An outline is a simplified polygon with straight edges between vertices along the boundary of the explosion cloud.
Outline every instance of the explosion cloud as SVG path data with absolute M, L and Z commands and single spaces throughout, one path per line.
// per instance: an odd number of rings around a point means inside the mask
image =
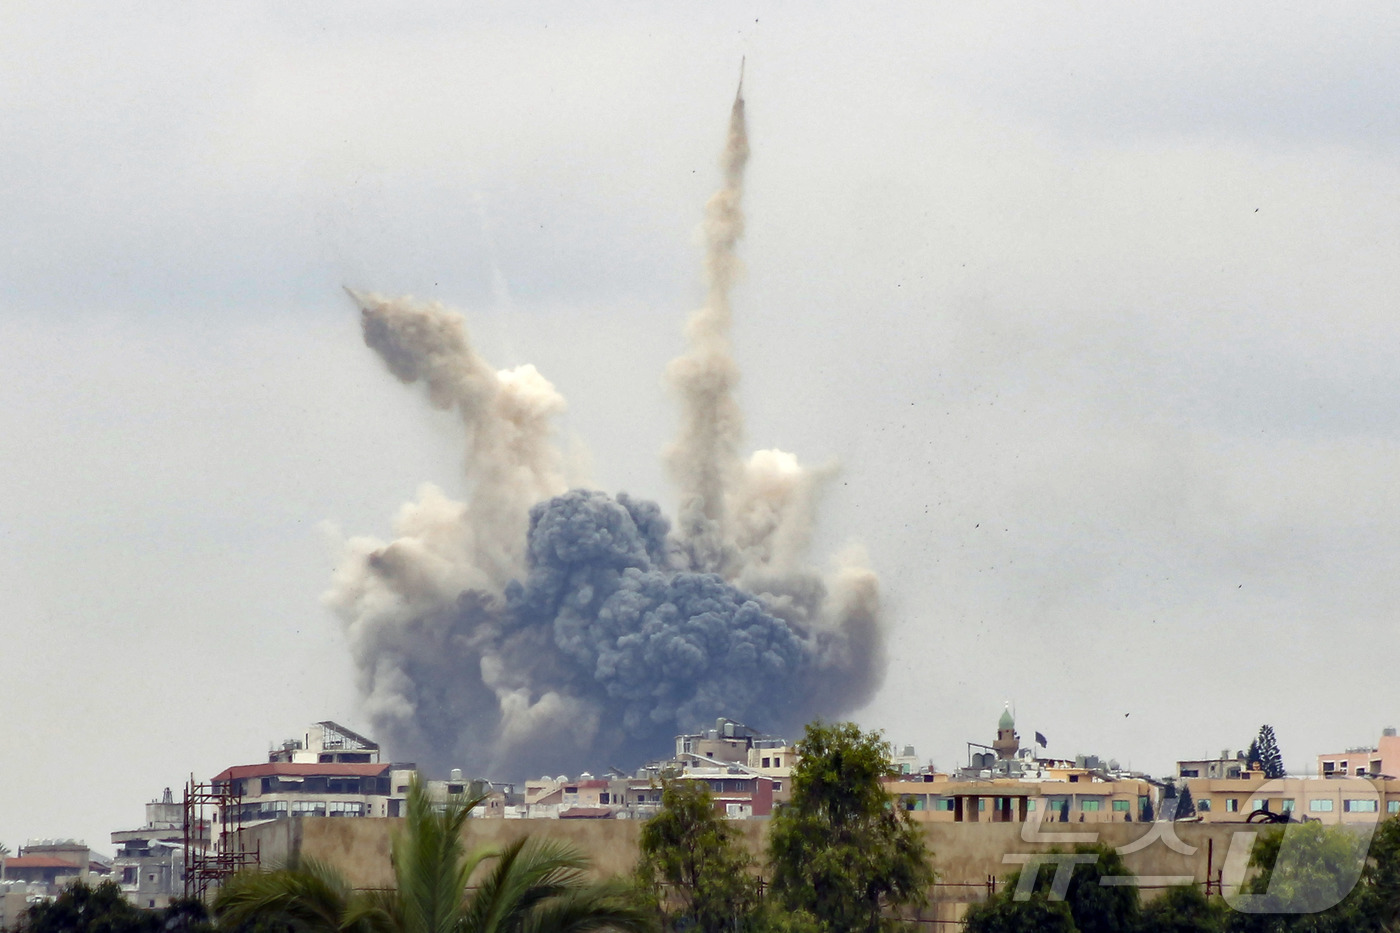
M 653 502 L 570 487 L 552 425 L 565 400 L 532 365 L 497 372 L 472 347 L 462 317 L 436 304 L 350 293 L 361 308 L 364 339 L 400 381 L 424 386 L 431 404 L 459 414 L 467 437 L 468 501 L 453 501 L 431 484 L 399 511 L 391 541 L 350 539 L 325 601 L 343 618 L 368 718 L 395 755 L 437 770 L 465 764 L 474 772 L 513 777 L 576 767 L 581 761 L 634 763 L 666 753 L 673 736 L 728 716 L 768 730 L 789 732 L 815 716 L 841 715 L 868 699 L 884 673 L 877 580 L 858 553 L 842 554 L 826 576 L 811 567 L 807 557 L 820 489 L 833 471 L 805 468 L 791 453 L 764 449 L 742 458 L 743 420 L 735 395 L 739 374 L 730 346 L 731 292 L 743 269 L 735 250 L 743 231 L 741 196 L 749 151 L 741 86 L 731 112 L 720 187 L 705 211 L 707 297 L 687 325 L 688 349 L 667 368 L 681 408 L 681 432 L 665 457 L 681 496 L 676 529 Z

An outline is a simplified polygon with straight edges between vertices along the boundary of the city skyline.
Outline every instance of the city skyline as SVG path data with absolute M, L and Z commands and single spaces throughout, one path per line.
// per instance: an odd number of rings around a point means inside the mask
M 749 449 L 779 447 L 815 464 L 838 463 L 812 549 L 825 556 L 857 543 L 881 574 L 889 665 L 882 687 L 851 718 L 947 762 L 1011 699 L 1058 752 L 1093 752 L 1160 774 L 1175 759 L 1244 747 L 1262 722 L 1274 725 L 1289 769 L 1396 725 L 1400 689 L 1393 677 L 1400 426 L 1395 413 L 1400 14 L 1378 3 L 1313 14 L 1255 6 L 1145 10 L 852 6 L 802 12 L 738 3 L 677 15 L 636 7 L 608 14 L 560 4 L 461 12 L 438 6 L 152 11 L 92 11 L 60 4 L 7 10 L 3 33 L 5 252 L 0 258 L 0 370 L 8 374 L 0 531 L 5 746 L 17 763 L 0 775 L 0 842 L 73 835 L 98 846 L 162 788 L 227 767 L 229 748 L 258 748 L 319 718 L 363 724 L 342 626 L 323 605 L 343 534 L 389 534 L 390 517 L 426 481 L 462 493 L 461 442 L 451 422 L 398 385 L 364 344 L 344 287 L 439 300 L 464 314 L 485 356 L 501 367 L 533 363 L 570 399 L 560 432 L 588 449 L 591 485 L 677 506 L 657 455 L 675 435 L 676 409 L 661 379 L 704 295 L 697 234 L 742 56 L 752 149 L 734 326 Z

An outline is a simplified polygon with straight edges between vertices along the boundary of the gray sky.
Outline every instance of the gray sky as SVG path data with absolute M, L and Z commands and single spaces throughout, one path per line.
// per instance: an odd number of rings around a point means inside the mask
M 0 748 L 0 842 L 72 834 L 101 847 L 165 786 L 251 760 L 318 718 L 360 723 L 339 623 L 319 604 L 335 563 L 334 532 L 388 534 L 393 513 L 426 480 L 460 491 L 461 440 L 452 422 L 395 382 L 363 345 L 342 286 L 437 298 L 467 313 L 481 350 L 500 367 L 533 361 L 571 402 L 564 429 L 589 449 L 595 483 L 674 504 L 657 455 L 675 429 L 660 375 L 702 293 L 696 227 L 711 189 L 740 56 L 745 56 L 752 148 L 736 333 L 751 447 L 777 446 L 843 468 L 825 503 L 819 551 L 862 541 L 884 581 L 892 658 L 883 690 L 856 718 L 946 767 L 991 733 L 1004 700 L 1014 700 L 1022 733 L 1045 732 L 1053 754 L 1096 753 L 1161 773 L 1176 759 L 1243 747 L 1269 721 L 1292 769 L 1400 720 L 1394 607 L 1398 597 L 1400 288 L 1400 14 L 1391 3 L 1146 5 L 1113 3 L 709 4 L 680 13 L 642 5 L 516 4 L 143 4 L 141 9 L 19 2 L 0 6 L 0 439 Z

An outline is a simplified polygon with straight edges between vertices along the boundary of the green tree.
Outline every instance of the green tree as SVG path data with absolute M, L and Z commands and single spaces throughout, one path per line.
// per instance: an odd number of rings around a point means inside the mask
M 1377 925 L 1389 925 L 1389 929 L 1400 929 L 1400 818 L 1390 818 L 1381 823 L 1374 834 L 1370 844 L 1368 864 L 1364 874 L 1365 888 L 1364 913 Z
M 1209 898 L 1195 885 L 1189 884 L 1171 887 L 1147 903 L 1142 910 L 1141 933 L 1224 933 L 1228 908 L 1217 899 Z
M 1138 889 L 1134 884 L 1103 884 L 1101 880 L 1107 876 L 1132 876 L 1115 847 L 1101 844 L 1077 844 L 1072 852 L 1078 855 L 1093 855 L 1097 857 L 1094 862 L 1075 866 L 1065 896 L 1079 933 L 1119 933 L 1133 929 L 1139 919 L 1140 909 Z
M 1174 815 L 1174 819 L 1184 819 L 1196 815 L 1196 809 L 1189 785 L 1183 784 L 1178 799 Z
M 771 822 L 769 841 L 774 894 L 785 909 L 808 912 L 824 930 L 847 933 L 880 929 L 882 910 L 926 903 L 927 889 L 934 876 L 921 832 L 884 789 L 882 778 L 893 773 L 890 745 L 876 732 L 862 733 L 854 723 L 824 724 L 818 721 L 808 725 L 798 749 L 801 758 L 793 770 L 791 802 L 779 807 Z
M 470 810 L 481 798 L 456 798 L 439 808 L 417 780 L 410 787 L 403 826 L 390 846 L 395 886 L 384 892 L 356 892 L 329 866 L 308 861 L 278 871 L 241 873 L 230 880 L 217 895 L 213 911 L 225 930 L 261 923 L 287 926 L 298 933 L 324 931 L 404 933 L 587 933 L 608 929 L 634 933 L 648 929 L 648 919 L 630 896 L 630 887 L 620 882 L 591 882 L 586 879 L 587 860 L 570 846 L 524 838 L 496 851 L 466 852 L 461 835 Z M 467 886 L 479 869 L 484 872 L 473 892 Z
M 105 880 L 93 887 L 81 882 L 70 884 L 52 901 L 35 905 L 23 914 L 17 929 L 23 933 L 159 933 L 163 928 L 159 912 L 142 910 L 127 902 L 116 882 Z
M 1250 768 L 1257 762 L 1267 778 L 1271 779 L 1284 777 L 1286 773 L 1273 728 L 1265 723 L 1260 729 L 1256 737 L 1251 743 L 1247 756 L 1247 761 Z
M 640 855 L 636 873 L 637 881 L 650 898 L 665 930 L 695 929 L 704 933 L 747 930 L 756 927 L 761 904 L 759 881 L 753 870 L 753 859 L 738 840 L 736 830 L 717 814 L 708 786 L 701 780 L 668 780 L 663 783 L 661 810 L 643 826 L 639 842 Z
M 1307 822 L 1261 834 L 1252 848 L 1249 865 L 1259 872 L 1244 885 L 1241 895 L 1259 899 L 1247 906 L 1239 900 L 1229 899 L 1234 909 L 1226 928 L 1234 933 L 1354 933 L 1377 928 L 1369 924 L 1364 910 L 1368 893 L 1365 884 L 1356 885 L 1365 876 L 1360 867 L 1366 853 L 1361 847 L 1362 840 L 1344 825 L 1327 826 L 1319 822 Z
M 1069 906 L 1062 900 L 1052 900 L 1045 891 L 1036 891 L 1027 900 L 1018 901 L 1014 899 L 1015 882 L 1019 876 L 1017 872 L 1008 883 L 1008 888 L 982 903 L 971 906 L 965 917 L 964 933 L 1078 933 Z

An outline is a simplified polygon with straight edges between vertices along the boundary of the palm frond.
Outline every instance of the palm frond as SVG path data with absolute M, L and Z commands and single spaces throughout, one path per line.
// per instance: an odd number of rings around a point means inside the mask
M 212 911 L 222 924 L 233 926 L 259 918 L 275 918 L 309 931 L 340 931 L 352 928 L 343 925 L 347 913 L 355 899 L 354 893 L 339 872 L 324 863 L 311 859 L 302 859 L 296 866 L 269 871 L 248 871 L 237 874 L 219 889 Z
M 415 779 L 410 786 L 406 804 L 404 827 L 392 843 L 393 867 L 397 883 L 398 919 L 403 933 L 454 933 L 459 928 L 468 881 L 477 861 L 466 856 L 461 831 L 472 810 L 484 797 L 452 797 L 443 805 L 434 805 L 421 782 Z
M 584 875 L 589 861 L 573 846 L 555 841 L 522 838 L 505 847 L 497 857 L 492 869 L 473 896 L 464 919 L 464 929 L 472 933 L 516 933 L 547 905 L 561 904 L 593 887 Z
M 609 929 L 621 933 L 647 933 L 655 927 L 653 915 L 637 902 L 632 886 L 625 882 L 614 880 L 603 882 L 586 882 L 563 895 L 541 903 L 527 914 L 518 928 L 518 933 L 592 933 Z

